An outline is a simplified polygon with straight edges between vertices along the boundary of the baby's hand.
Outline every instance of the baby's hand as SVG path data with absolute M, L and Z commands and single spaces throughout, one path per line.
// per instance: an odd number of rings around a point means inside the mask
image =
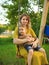
M 27 41 L 30 42 L 32 41 L 32 38 L 28 37 L 26 37 Z
M 32 47 L 35 48 L 37 47 L 37 44 L 35 43 L 33 43 Z

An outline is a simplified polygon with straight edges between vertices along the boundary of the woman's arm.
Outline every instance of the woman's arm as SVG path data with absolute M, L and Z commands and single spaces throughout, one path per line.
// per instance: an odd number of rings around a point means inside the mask
M 38 47 L 36 46 L 39 45 L 39 39 L 37 38 L 33 43 L 32 47 L 34 48 Z
M 27 39 L 22 39 L 14 38 L 13 41 L 14 44 L 23 44 L 27 42 Z
M 25 39 L 14 38 L 13 41 L 14 44 L 23 44 L 27 42 L 31 42 L 32 40 L 32 38 L 23 38 Z
M 39 39 L 37 38 L 33 43 L 39 44 Z

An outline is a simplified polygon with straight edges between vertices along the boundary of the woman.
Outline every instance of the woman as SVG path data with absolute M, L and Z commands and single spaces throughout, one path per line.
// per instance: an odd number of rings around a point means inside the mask
M 29 38 L 23 39 L 19 39 L 19 30 L 18 30 L 20 25 L 24 27 L 26 31 L 26 34 L 30 34 L 34 37 L 36 37 L 36 36 L 32 28 L 31 27 L 30 17 L 26 14 L 22 14 L 20 17 L 19 26 L 15 29 L 13 42 L 15 43 L 13 44 L 18 44 L 16 45 L 27 43 L 25 42 L 29 42 L 33 39 Z M 48 64 L 48 62 L 46 56 L 45 50 L 43 48 L 40 50 L 42 50 L 44 54 L 43 54 L 45 57 L 45 62 L 44 60 L 45 63 L 43 64 Z M 24 45 L 20 46 L 20 53 L 23 57 L 24 54 L 22 54 L 22 49 L 24 49 L 23 46 Z M 38 41 L 38 37 L 35 42 L 33 43 L 37 43 Z M 42 65 L 39 63 L 37 64 L 36 62 L 36 65 Z M 26 50 L 25 53 L 27 52 Z M 33 64 L 35 65 L 35 63 Z M 31 52 L 30 51 L 30 53 L 31 53 Z M 33 57 L 33 59 L 34 59 L 34 58 Z M 29 60 L 28 59 L 28 61 L 29 61 Z M 39 60 L 39 62 L 40 62 L 40 61 Z

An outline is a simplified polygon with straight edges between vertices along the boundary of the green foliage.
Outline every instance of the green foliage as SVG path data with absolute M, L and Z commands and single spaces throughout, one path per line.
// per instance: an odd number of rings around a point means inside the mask
M 49 25 L 49 10 L 48 8 L 48 13 L 47 17 L 46 24 Z
M 40 1 L 36 0 L 30 0 L 34 5 L 38 5 L 39 7 L 39 11 L 36 13 L 34 12 L 32 8 L 34 7 L 31 8 L 30 4 L 32 4 L 27 0 L 8 0 L 1 6 L 5 9 L 7 9 L 7 14 L 9 15 L 5 16 L 9 19 L 10 24 L 8 28 L 12 29 L 13 30 L 14 30 L 16 26 L 18 21 L 19 21 L 19 15 L 21 15 L 23 13 L 28 13 L 29 14 L 31 19 L 32 27 L 36 33 L 38 37 L 40 26 L 41 21 L 42 13 L 41 9 L 43 8 L 44 0 L 38 0 Z M 49 11 L 48 13 L 47 22 L 48 25 L 49 23 L 48 24 L 49 21 L 49 17 L 48 19 L 49 15 Z M 12 4 L 8 4 L 8 1 L 11 1 Z
M 36 13 L 32 12 L 30 14 L 32 27 L 36 33 L 37 37 L 38 36 L 40 28 L 41 18 L 41 13 L 36 12 L 38 13 Z
M 11 29 L 15 29 L 14 25 L 15 27 L 18 21 L 19 12 L 22 13 L 26 11 L 27 11 L 27 7 L 30 6 L 28 4 L 28 0 L 12 0 L 11 2 L 13 3 L 9 5 L 10 4 L 7 4 L 8 1 L 2 5 L 2 7 L 8 9 L 7 14 L 9 15 L 6 16 L 9 20 L 10 23 L 14 28 Z
M 7 10 L 7 15 L 8 13 L 7 17 L 9 20 L 10 24 L 10 28 L 14 30 L 16 26 L 18 21 L 19 21 L 19 15 L 23 13 L 28 13 L 30 16 L 32 24 L 32 28 L 34 29 L 38 36 L 40 23 L 41 17 L 41 13 L 37 12 L 39 13 L 35 13 L 31 7 L 30 5 L 31 3 L 30 4 L 28 0 L 11 0 L 13 1 L 9 0 L 13 3 L 11 4 L 7 4 L 8 1 L 2 5 L 4 9 L 5 7 Z M 31 2 L 35 1 L 33 2 L 37 4 L 34 5 L 38 5 L 38 1 L 37 0 L 34 0 Z M 39 2 L 42 3 L 44 1 L 40 2 L 42 1 Z M 36 30 L 37 28 L 37 32 Z M 40 5 L 40 4 L 39 3 L 39 5 Z
M 41 8 L 43 8 L 44 0 L 31 0 L 35 2 L 34 3 L 35 5 L 39 4 L 37 5 Z
M 6 30 L 6 27 L 0 27 L 0 34 Z

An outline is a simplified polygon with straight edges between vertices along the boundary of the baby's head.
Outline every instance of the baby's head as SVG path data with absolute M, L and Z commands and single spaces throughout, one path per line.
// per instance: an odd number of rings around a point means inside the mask
M 32 41 L 36 41 L 34 40 L 37 39 L 30 34 L 27 34 L 27 38 L 32 38 Z
M 23 35 L 22 36 L 26 34 L 26 31 L 24 27 L 23 26 L 19 26 L 19 35 Z

